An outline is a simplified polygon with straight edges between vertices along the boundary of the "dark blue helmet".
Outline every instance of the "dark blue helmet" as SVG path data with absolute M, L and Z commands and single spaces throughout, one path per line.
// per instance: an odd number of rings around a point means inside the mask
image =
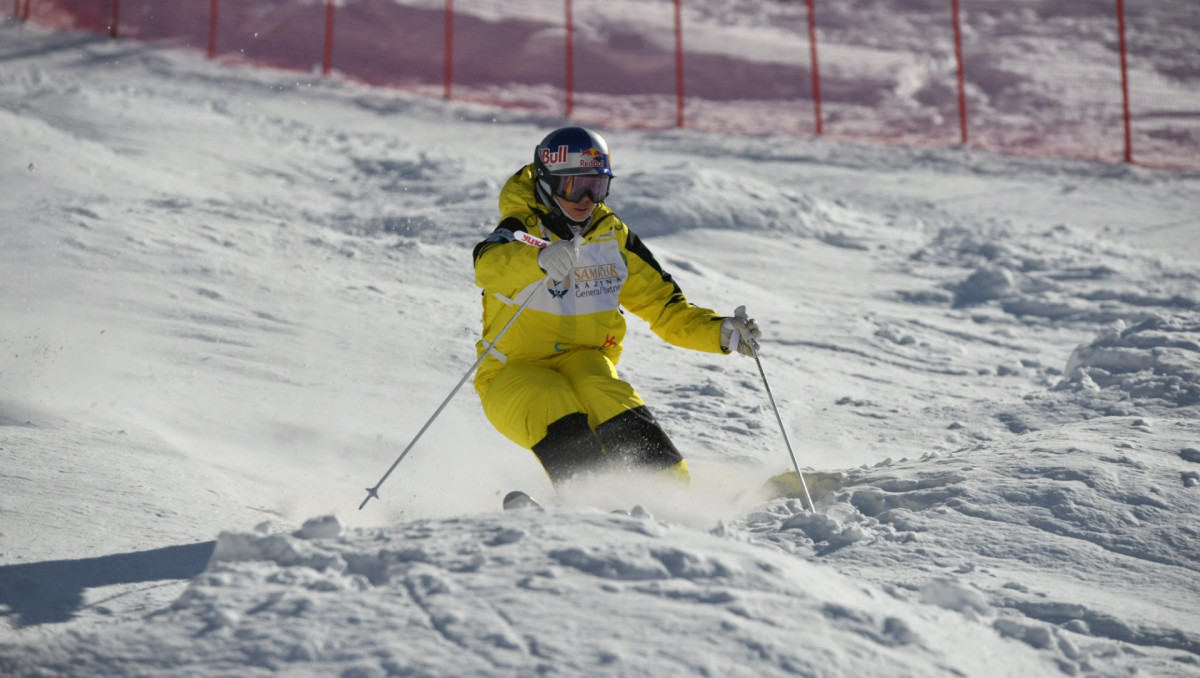
M 610 181 L 614 176 L 611 169 L 610 154 L 607 142 L 598 133 L 582 127 L 569 127 L 556 130 L 545 137 L 535 149 L 534 167 L 537 179 L 543 183 L 548 192 L 574 202 L 589 194 L 595 202 L 601 202 L 607 197 Z
M 535 151 L 534 163 L 540 178 L 547 174 L 559 176 L 564 175 L 597 174 L 601 175 L 614 176 L 611 169 L 610 154 L 607 142 L 598 133 L 582 127 L 569 127 L 556 130 L 547 135 L 538 145 Z

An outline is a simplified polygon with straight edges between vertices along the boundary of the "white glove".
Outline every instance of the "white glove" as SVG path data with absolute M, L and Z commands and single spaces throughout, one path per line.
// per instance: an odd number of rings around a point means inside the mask
M 761 337 L 761 333 L 755 321 L 747 316 L 745 306 L 740 306 L 736 309 L 734 317 L 725 317 L 721 326 L 721 348 L 726 351 L 735 349 L 741 354 L 753 357 L 759 346 L 757 339 Z
M 538 264 L 553 280 L 569 280 L 571 273 L 575 267 L 579 257 L 579 249 L 583 239 L 579 235 L 575 235 L 571 240 L 561 240 L 554 242 L 542 249 L 538 255 Z

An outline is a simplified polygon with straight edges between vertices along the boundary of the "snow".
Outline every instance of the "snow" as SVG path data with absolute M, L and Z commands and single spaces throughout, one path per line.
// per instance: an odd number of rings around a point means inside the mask
M 490 429 L 469 386 L 455 396 L 370 504 L 357 505 L 473 363 L 479 313 L 470 250 L 495 224 L 497 190 L 557 120 L 300 75 L 222 65 L 164 47 L 9 24 L 0 27 L 0 475 L 0 675 L 25 676 L 745 675 L 893 676 L 1200 675 L 1199 537 L 1193 516 L 1200 487 L 1200 175 L 1067 160 L 1004 156 L 969 149 L 879 148 L 807 137 L 606 129 L 619 177 L 609 204 L 641 234 L 693 302 L 727 312 L 744 303 L 764 330 L 762 363 L 818 510 L 757 490 L 791 462 L 754 361 L 670 348 L 634 319 L 621 366 L 688 458 L 695 479 L 690 490 L 639 479 L 588 483 L 555 495 L 534 459 Z M 544 500 L 545 510 L 500 511 L 500 497 L 518 487 Z

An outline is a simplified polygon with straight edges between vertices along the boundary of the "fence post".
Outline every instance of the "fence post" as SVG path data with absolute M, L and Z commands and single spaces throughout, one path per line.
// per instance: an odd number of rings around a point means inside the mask
M 452 97 L 453 57 L 453 35 L 454 31 L 453 24 L 453 17 L 454 13 L 453 6 L 453 0 L 446 0 L 445 5 L 444 34 L 444 91 L 443 98 L 449 101 Z
M 960 10 L 959 0 L 951 0 L 954 39 L 957 68 L 957 79 L 958 101 L 961 143 L 965 146 L 968 142 L 968 130 L 965 91 L 965 69 L 963 55 Z
M 25 0 L 23 8 L 20 19 L 23 22 L 27 22 L 30 16 L 30 12 L 31 0 Z
M 330 73 L 331 69 L 333 42 L 333 26 L 335 9 L 334 4 L 334 0 L 326 0 L 326 6 L 324 48 L 323 53 L 322 74 L 327 77 Z
M 565 44 L 565 118 L 573 117 L 574 98 L 573 31 L 573 21 L 572 0 L 565 0 L 564 6 L 565 14 L 565 27 L 566 31 Z
M 823 135 L 823 126 L 821 108 L 821 101 L 817 43 L 816 34 L 816 24 L 814 0 L 807 0 L 807 11 L 810 48 L 810 57 L 812 76 L 812 88 L 814 103 L 815 129 L 817 135 Z
M 681 0 L 675 0 L 675 38 L 676 52 L 675 56 L 676 66 L 676 106 L 677 110 L 676 127 L 681 129 L 685 127 L 684 109 L 685 105 L 684 82 L 684 60 L 682 29 Z
M 1118 24 L 1120 63 L 1122 90 L 1124 134 L 1124 160 L 1128 163 L 1133 163 L 1132 149 L 1130 103 L 1127 64 L 1127 52 L 1125 32 L 1125 24 L 1123 6 L 1123 0 L 1116 0 L 1116 8 Z
M 111 0 L 112 4 L 111 9 L 111 21 L 109 29 L 109 36 L 114 39 L 118 38 L 119 14 L 119 0 Z
M 208 46 L 208 57 L 210 60 L 215 58 L 216 52 L 219 5 L 219 0 L 211 0 L 210 5 L 209 39 Z

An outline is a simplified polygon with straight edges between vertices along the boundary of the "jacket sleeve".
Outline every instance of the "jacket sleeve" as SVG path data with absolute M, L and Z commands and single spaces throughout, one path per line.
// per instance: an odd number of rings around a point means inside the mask
M 621 304 L 648 323 L 655 334 L 671 344 L 690 349 L 715 353 L 728 353 L 720 348 L 720 328 L 723 318 L 710 309 L 697 307 L 689 302 L 671 276 L 662 269 L 653 255 L 637 235 L 628 230 L 625 248 L 629 277 L 622 289 Z
M 484 289 L 509 295 L 545 276 L 537 261 L 539 250 L 514 239 L 513 231 L 522 229 L 522 223 L 516 218 L 507 218 L 502 221 L 489 237 L 475 246 L 473 254 L 476 285 Z

